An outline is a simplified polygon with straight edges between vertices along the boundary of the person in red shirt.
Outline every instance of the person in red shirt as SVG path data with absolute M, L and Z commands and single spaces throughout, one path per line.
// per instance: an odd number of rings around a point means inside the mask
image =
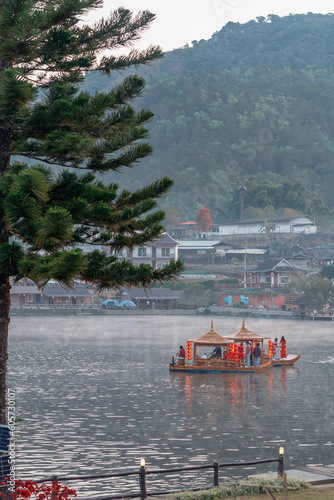
M 244 365 L 245 363 L 244 347 L 242 342 L 241 342 L 238 348 L 238 355 L 240 363 L 240 365 Z
M 280 341 L 281 357 L 282 358 L 286 358 L 287 356 L 287 342 L 284 337 L 285 336 L 282 336 Z
M 185 349 L 184 349 L 182 345 L 180 347 L 179 353 L 178 351 L 177 358 L 180 359 L 185 359 L 186 355 Z

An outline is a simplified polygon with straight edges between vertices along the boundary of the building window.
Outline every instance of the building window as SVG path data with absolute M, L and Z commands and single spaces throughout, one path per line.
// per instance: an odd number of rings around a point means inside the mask
M 27 297 L 27 301 L 28 303 L 32 303 L 33 301 L 33 296 L 30 294 L 28 294 Z
M 162 254 L 161 252 L 162 257 L 169 257 L 170 255 L 170 248 L 162 248 L 161 250 Z
M 141 256 L 144 257 L 146 256 L 146 248 L 139 248 L 138 251 L 138 256 L 141 257 Z
M 271 283 L 271 277 L 270 276 L 266 276 L 266 283 Z

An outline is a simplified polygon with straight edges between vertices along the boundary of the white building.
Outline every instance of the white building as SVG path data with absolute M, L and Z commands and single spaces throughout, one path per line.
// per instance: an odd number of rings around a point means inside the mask
M 155 269 L 160 269 L 165 267 L 169 262 L 178 260 L 178 242 L 173 239 L 167 232 L 160 239 L 154 242 L 150 242 L 142 247 L 136 247 L 131 251 L 125 248 L 116 252 L 116 255 L 122 260 L 130 260 L 134 265 L 144 264 L 148 264 Z
M 266 222 L 275 224 L 273 231 L 274 234 L 298 234 L 300 233 L 309 234 L 318 232 L 314 221 L 311 217 L 304 215 L 299 216 L 283 217 L 270 217 L 266 219 L 246 219 L 226 221 L 218 224 L 219 228 L 219 236 L 241 235 L 246 234 L 260 234 Z

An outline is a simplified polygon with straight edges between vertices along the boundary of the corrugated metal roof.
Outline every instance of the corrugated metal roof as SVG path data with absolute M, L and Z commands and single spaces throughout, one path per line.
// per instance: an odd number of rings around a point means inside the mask
M 246 253 L 248 255 L 262 255 L 269 251 L 266 249 L 243 249 L 245 250 L 239 249 L 232 249 L 230 250 L 225 250 L 225 254 L 244 254 Z
M 305 224 L 314 224 L 314 220 L 310 217 L 306 215 L 298 215 L 296 216 L 288 216 L 274 217 L 260 218 L 240 219 L 236 219 L 224 221 L 220 222 L 219 225 L 224 225 L 239 224 L 239 225 L 259 223 L 264 223 L 265 219 L 268 222 L 273 222 L 277 223 L 284 222 L 290 222 L 294 221 L 298 219 L 309 219 Z
M 194 250 L 199 249 L 203 250 L 204 249 L 212 249 L 221 242 L 214 240 L 202 240 L 198 241 L 184 240 L 178 240 L 177 242 L 179 246 L 178 249 L 181 250 L 185 250 L 190 249 Z
M 89 290 L 84 286 L 77 287 L 72 290 L 70 289 L 65 289 L 59 285 L 46 286 L 43 290 L 39 289 L 36 285 L 30 286 L 16 286 L 14 285 L 11 289 L 10 293 L 18 295 L 19 294 L 28 294 L 43 295 L 47 297 L 74 297 L 93 296 L 93 291 Z

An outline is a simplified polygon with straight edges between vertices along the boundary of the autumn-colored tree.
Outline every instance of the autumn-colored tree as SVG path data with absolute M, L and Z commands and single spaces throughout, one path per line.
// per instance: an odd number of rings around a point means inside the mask
M 196 221 L 198 228 L 202 231 L 206 231 L 209 229 L 213 222 L 210 213 L 209 209 L 208 209 L 204 206 L 200 208 L 196 217 Z

